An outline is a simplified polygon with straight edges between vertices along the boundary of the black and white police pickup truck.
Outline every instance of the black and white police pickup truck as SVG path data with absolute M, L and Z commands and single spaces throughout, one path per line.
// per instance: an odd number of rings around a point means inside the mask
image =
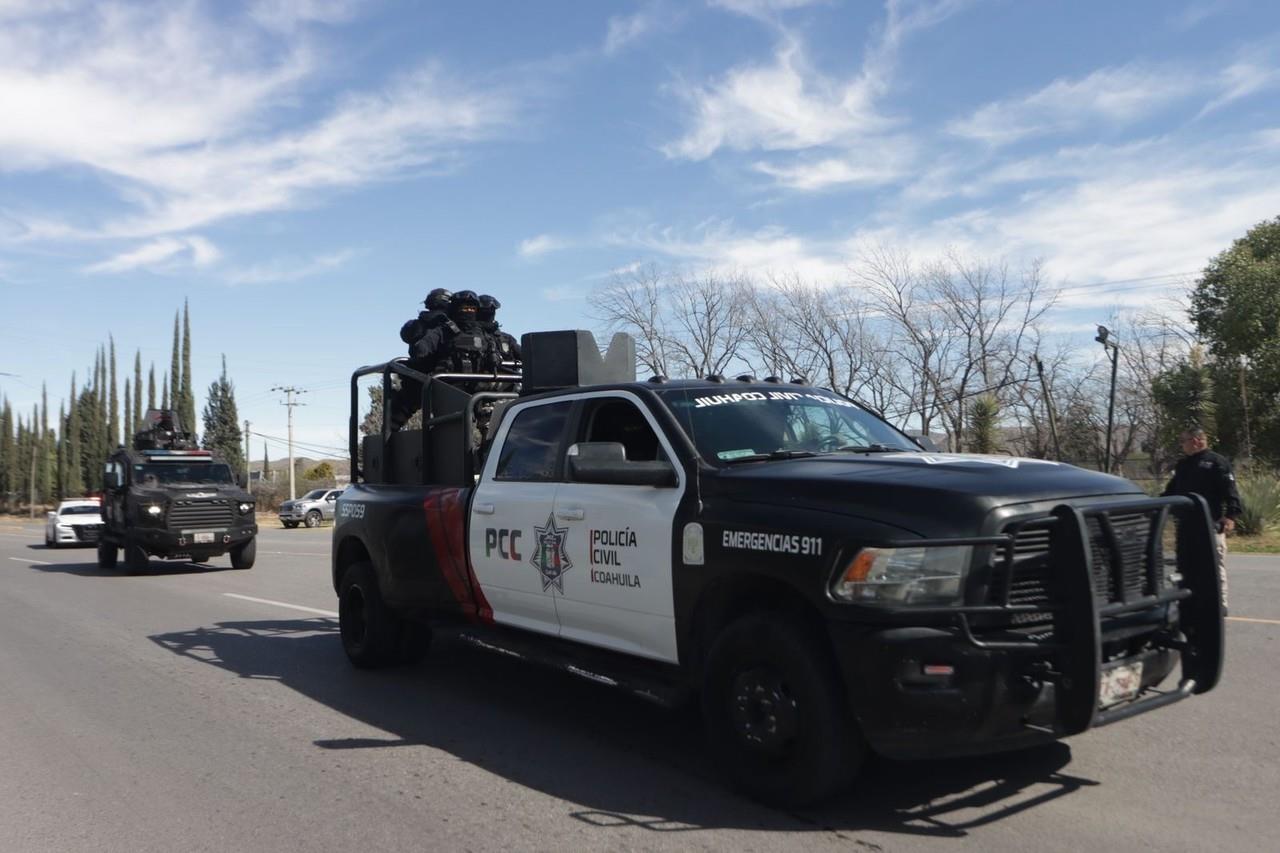
M 1223 621 L 1209 516 L 1198 497 L 1150 498 L 1123 479 L 1048 461 L 928 452 L 866 409 L 828 390 L 772 380 L 635 381 L 629 338 L 619 336 L 602 362 L 588 332 L 526 334 L 523 385 L 515 377 L 423 377 L 399 362 L 362 368 L 352 379 L 352 486 L 339 498 L 332 566 L 344 651 L 360 668 L 409 661 L 425 652 L 432 630 L 447 628 L 470 643 L 545 664 L 664 703 L 698 694 L 710 744 L 731 782 L 768 803 L 800 803 L 833 794 L 854 776 L 868 750 L 899 758 L 973 754 L 1033 745 L 1121 720 L 1214 688 L 1223 666 Z M 389 400 L 394 373 L 423 384 L 424 429 L 356 438 L 357 382 L 380 373 Z M 478 419 L 492 409 L 488 447 L 470 448 Z

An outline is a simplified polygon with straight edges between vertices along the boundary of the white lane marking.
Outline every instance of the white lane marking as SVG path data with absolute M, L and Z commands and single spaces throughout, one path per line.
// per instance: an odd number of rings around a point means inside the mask
M 1244 617 L 1229 617 L 1225 617 L 1227 621 L 1231 621 L 1255 623 L 1276 625 L 1280 625 L 1280 620 L 1265 619 Z
M 8 558 L 12 560 L 37 565 L 52 565 L 53 563 L 46 561 L 42 561 L 12 556 Z
M 257 603 L 270 605 L 311 613 L 333 618 L 337 618 L 339 614 L 334 612 L 272 600 L 231 593 L 223 593 L 224 596 Z
M 299 556 L 326 557 L 332 556 L 328 553 L 299 552 L 283 551 L 262 551 L 259 553 L 276 555 Z

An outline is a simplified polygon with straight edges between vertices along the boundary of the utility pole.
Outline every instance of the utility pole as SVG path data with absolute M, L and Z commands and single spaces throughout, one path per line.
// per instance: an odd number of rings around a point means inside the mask
M 306 393 L 305 389 L 300 389 L 289 386 L 275 386 L 270 390 L 282 392 L 286 395 L 286 400 L 280 403 L 288 408 L 288 455 L 290 500 L 296 499 L 293 445 L 293 407 L 304 404 L 297 402 L 293 399 L 294 395 Z
M 244 444 L 245 450 L 244 457 L 245 461 L 246 485 L 246 489 L 251 491 L 250 472 L 250 422 L 245 419 L 244 426 Z
M 1046 379 L 1043 364 L 1037 353 L 1034 357 L 1034 362 L 1037 370 L 1045 401 L 1056 460 L 1062 462 L 1062 456 L 1057 427 L 1055 411 L 1052 399 Z
M 1114 409 L 1115 405 L 1119 347 L 1114 335 L 1104 325 L 1097 326 L 1098 334 L 1094 340 L 1103 345 L 1104 351 L 1111 360 L 1111 373 L 1106 435 L 1106 445 L 1104 455 L 1104 470 L 1107 474 L 1112 472 L 1112 440 L 1114 421 Z
M 37 451 L 39 446 L 38 442 L 33 441 L 31 468 L 29 517 L 35 519 L 36 485 Z

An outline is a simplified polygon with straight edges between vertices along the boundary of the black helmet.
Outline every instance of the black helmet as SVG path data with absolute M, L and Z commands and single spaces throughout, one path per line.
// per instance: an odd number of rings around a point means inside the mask
M 470 290 L 463 290 L 454 293 L 449 306 L 451 316 L 457 316 L 466 310 L 473 317 L 479 306 L 479 301 L 475 292 Z
M 454 294 L 444 288 L 435 288 L 429 292 L 424 301 L 424 305 L 431 310 L 446 310 L 450 304 Z
M 477 313 L 477 319 L 483 322 L 491 322 L 495 320 L 496 310 L 501 307 L 501 303 L 494 297 L 487 294 L 483 294 L 478 297 L 479 307 Z

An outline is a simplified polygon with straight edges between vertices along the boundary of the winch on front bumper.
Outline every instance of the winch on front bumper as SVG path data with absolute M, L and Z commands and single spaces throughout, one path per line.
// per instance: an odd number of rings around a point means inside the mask
M 975 545 L 977 566 L 968 606 L 942 608 L 900 608 L 886 612 L 896 626 L 830 623 L 833 640 L 850 689 L 850 700 L 868 741 L 880 752 L 901 758 L 991 752 L 1064 737 L 1150 711 L 1215 687 L 1223 667 L 1223 618 L 1212 528 L 1205 502 L 1195 495 L 1079 505 L 1063 503 L 1049 511 L 1009 520 L 998 535 L 931 543 Z M 1160 684 L 1180 666 L 1179 683 L 1167 689 Z

